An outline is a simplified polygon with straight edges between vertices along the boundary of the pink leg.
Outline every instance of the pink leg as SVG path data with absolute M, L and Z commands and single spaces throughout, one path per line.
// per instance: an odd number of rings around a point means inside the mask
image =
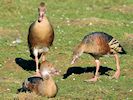
M 114 78 L 118 79 L 120 76 L 120 63 L 119 58 L 117 54 L 114 54 L 114 55 L 116 62 L 116 71 L 112 78 Z
M 40 73 L 38 65 L 39 61 L 37 56 L 35 56 L 36 68 L 36 72 L 35 76 L 40 76 Z
M 96 70 L 94 78 L 87 80 L 84 81 L 91 82 L 96 82 L 98 78 L 98 73 L 100 66 L 100 61 L 99 60 L 95 60 L 96 64 Z

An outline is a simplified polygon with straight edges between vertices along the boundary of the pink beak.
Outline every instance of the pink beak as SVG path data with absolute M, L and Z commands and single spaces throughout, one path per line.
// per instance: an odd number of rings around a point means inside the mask
M 38 20 L 39 22 L 43 21 L 44 13 L 45 12 L 41 12 L 40 11 Z
M 74 58 L 71 62 L 71 64 L 74 64 L 76 59 Z
M 79 57 L 76 55 L 74 55 L 72 60 L 71 63 L 72 64 L 74 64 L 76 60 L 78 60 Z

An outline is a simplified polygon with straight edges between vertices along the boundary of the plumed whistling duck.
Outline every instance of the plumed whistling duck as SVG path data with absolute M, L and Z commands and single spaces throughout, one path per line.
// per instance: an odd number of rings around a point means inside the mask
M 116 71 L 114 75 L 113 74 L 113 78 L 114 78 L 118 79 L 120 75 L 120 64 L 119 60 L 118 53 L 121 54 L 126 54 L 125 50 L 123 48 L 117 40 L 110 35 L 106 33 L 102 32 L 94 32 L 90 33 L 91 34 L 85 36 L 81 42 L 81 43 L 76 46 L 73 52 L 73 58 L 71 64 L 74 64 L 77 59 L 82 55 L 82 53 L 90 54 L 93 58 L 94 57 L 96 64 L 96 70 L 94 78 L 93 78 L 85 81 L 89 82 L 88 81 L 96 82 L 98 78 L 98 72 L 100 67 L 100 63 L 99 58 L 103 56 L 103 55 L 107 55 L 110 54 L 114 55 L 116 62 Z

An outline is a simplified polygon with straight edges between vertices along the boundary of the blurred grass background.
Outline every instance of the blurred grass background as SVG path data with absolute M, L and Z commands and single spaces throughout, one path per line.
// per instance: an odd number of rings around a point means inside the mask
M 67 78 L 62 80 L 63 76 L 54 77 L 59 87 L 59 91 L 57 95 L 53 100 L 87 100 L 131 100 L 133 97 L 133 63 L 132 65 L 133 54 L 133 0 L 64 0 L 45 0 L 47 8 L 47 15 L 49 19 L 54 27 L 55 33 L 55 38 L 53 47 L 51 47 L 50 51 L 47 55 L 47 59 L 53 63 L 57 68 L 61 70 L 61 75 L 67 72 L 67 68 L 77 66 L 83 68 L 95 66 L 94 60 L 91 56 L 83 54 L 79 60 L 74 66 L 70 65 L 71 56 L 74 46 L 82 40 L 83 36 L 91 32 L 97 31 L 101 31 L 106 32 L 114 37 L 119 40 L 121 44 L 127 52 L 127 55 L 120 56 L 121 64 L 121 76 L 119 80 L 110 80 L 109 77 L 114 74 L 114 70 L 106 72 L 109 76 L 105 75 L 101 75 L 100 80 L 94 84 L 86 83 L 85 84 L 84 80 L 92 77 L 94 73 L 72 74 Z M 17 89 L 20 87 L 24 79 L 28 77 L 33 75 L 34 71 L 25 70 L 18 65 L 15 60 L 20 59 L 26 61 L 30 60 L 27 44 L 27 37 L 29 25 L 35 20 L 36 20 L 38 15 L 37 8 L 39 4 L 42 0 L 1 0 L 0 3 L 0 65 L 0 100 L 11 100 L 15 98 L 21 98 L 20 100 L 25 97 L 31 100 L 38 100 L 47 99 L 44 97 L 28 94 L 16 94 Z M 110 56 L 101 58 L 102 66 L 116 70 L 114 58 Z M 16 43 L 16 40 L 20 40 L 20 43 Z

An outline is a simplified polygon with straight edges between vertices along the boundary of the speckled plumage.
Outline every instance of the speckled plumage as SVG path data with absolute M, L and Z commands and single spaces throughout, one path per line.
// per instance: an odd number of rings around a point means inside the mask
M 96 66 L 96 72 L 94 78 L 93 78 L 88 81 L 97 81 L 98 77 L 98 72 L 100 67 L 100 63 L 99 58 L 103 56 L 103 55 L 107 55 L 110 54 L 114 55 L 116 61 L 116 65 L 117 69 L 113 77 L 116 77 L 114 78 L 118 79 L 120 75 L 120 67 L 119 58 L 117 54 L 118 53 L 122 54 L 126 54 L 125 50 L 123 48 L 120 44 L 115 38 L 108 34 L 103 32 L 93 32 L 85 36 L 81 42 L 76 46 L 73 52 L 73 56 L 71 64 L 74 64 L 75 62 L 82 54 L 83 53 L 89 54 L 95 58 Z
M 90 34 L 85 36 L 80 44 L 75 48 L 74 52 L 74 54 L 76 54 L 75 52 L 77 52 L 79 48 L 80 50 L 81 48 L 81 52 L 83 50 L 84 53 L 88 53 L 92 55 L 92 56 L 97 58 L 98 57 L 108 54 L 113 54 L 117 53 L 124 54 L 126 53 L 118 41 L 110 35 L 103 32 L 94 32 Z

